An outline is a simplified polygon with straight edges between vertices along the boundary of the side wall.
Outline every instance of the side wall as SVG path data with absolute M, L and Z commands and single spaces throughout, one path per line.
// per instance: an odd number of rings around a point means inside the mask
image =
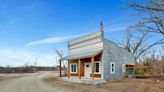
M 104 47 L 102 56 L 103 66 L 103 78 L 106 80 L 113 79 L 117 79 L 122 78 L 125 74 L 126 73 L 122 72 L 122 65 L 125 64 L 134 64 L 134 57 L 124 49 L 120 47 L 116 44 L 106 39 L 104 39 L 103 42 L 103 49 Z M 111 73 L 110 74 L 111 62 L 115 62 L 115 73 Z

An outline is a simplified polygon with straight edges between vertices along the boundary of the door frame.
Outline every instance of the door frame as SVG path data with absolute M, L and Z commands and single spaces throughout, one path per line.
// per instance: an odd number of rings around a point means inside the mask
M 84 65 L 84 77 L 86 78 L 90 78 L 91 70 L 91 63 L 90 62 L 86 62 Z M 90 71 L 89 76 L 86 76 L 86 65 L 88 65 L 89 63 Z

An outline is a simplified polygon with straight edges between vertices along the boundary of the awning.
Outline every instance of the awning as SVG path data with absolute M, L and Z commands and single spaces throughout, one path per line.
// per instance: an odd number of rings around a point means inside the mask
M 69 55 L 61 59 L 64 60 L 69 60 L 76 59 L 89 58 L 97 55 L 101 53 L 102 52 L 102 48 L 101 50 L 97 50 L 84 52 L 82 53 Z

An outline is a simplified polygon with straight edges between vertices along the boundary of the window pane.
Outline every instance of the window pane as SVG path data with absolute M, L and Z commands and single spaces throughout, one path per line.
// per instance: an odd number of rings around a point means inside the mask
M 71 65 L 71 72 L 73 72 L 73 65 Z
M 95 66 L 94 70 L 95 68 L 95 72 L 99 73 L 99 63 L 96 63 L 94 64 Z
M 76 72 L 76 64 L 72 64 L 71 67 L 71 72 Z
M 115 63 L 113 62 L 111 62 L 111 73 L 114 73 L 115 71 Z
M 74 65 L 72 65 L 72 72 L 74 72 Z
M 76 72 L 76 65 L 74 65 L 74 72 Z

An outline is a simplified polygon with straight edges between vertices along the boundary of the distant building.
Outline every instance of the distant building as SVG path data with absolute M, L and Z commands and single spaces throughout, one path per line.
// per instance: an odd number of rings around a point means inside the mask
M 80 37 L 74 40 L 68 42 L 68 46 L 69 52 L 68 56 L 64 57 L 63 60 L 68 60 L 68 78 L 73 77 L 71 76 L 82 78 L 89 78 L 91 79 L 98 78 L 106 80 L 112 79 L 116 79 L 124 77 L 127 74 L 133 74 L 133 72 L 127 72 L 126 66 L 129 65 L 134 65 L 134 56 L 124 49 L 125 48 L 120 47 L 115 43 L 109 40 L 104 38 L 103 33 L 103 29 L 101 28 L 102 29 L 98 32 L 93 33 L 85 36 Z

